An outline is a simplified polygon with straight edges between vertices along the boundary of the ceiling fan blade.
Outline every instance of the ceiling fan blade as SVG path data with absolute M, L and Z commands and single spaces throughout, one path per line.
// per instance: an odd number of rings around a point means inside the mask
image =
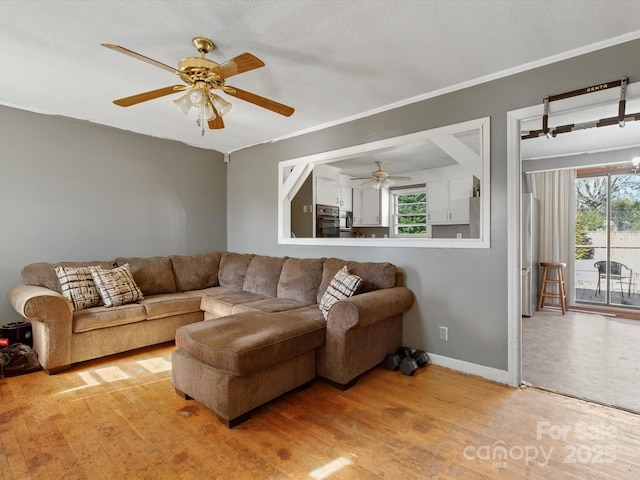
M 209 129 L 223 129 L 224 127 L 224 123 L 222 117 L 219 113 L 217 109 L 211 103 L 211 106 L 216 116 L 214 119 L 208 120 L 208 123 Z
M 162 63 L 128 49 L 118 45 L 110 44 L 106 43 L 102 43 L 101 45 L 116 51 L 140 60 L 163 69 L 175 74 L 178 74 L 177 70 L 174 68 Z
M 411 180 L 411 177 L 405 176 L 388 176 L 387 178 L 395 180 Z
M 225 87 L 224 91 L 228 94 L 274 112 L 289 117 L 296 111 L 291 107 L 260 96 L 240 89 L 235 87 Z
M 240 74 L 257 68 L 263 67 L 265 64 L 259 59 L 253 55 L 247 52 L 246 52 L 220 65 L 220 73 L 223 78 L 228 78 L 234 75 Z
M 224 123 L 221 117 L 217 116 L 215 117 L 217 118 L 208 121 L 209 130 L 210 129 L 223 129 L 224 127 Z
M 142 93 L 128 97 L 115 100 L 112 102 L 115 104 L 122 107 L 126 107 L 138 104 L 150 100 L 175 93 L 180 91 L 184 91 L 187 87 L 183 85 L 173 85 L 175 86 L 166 87 L 159 89 Z

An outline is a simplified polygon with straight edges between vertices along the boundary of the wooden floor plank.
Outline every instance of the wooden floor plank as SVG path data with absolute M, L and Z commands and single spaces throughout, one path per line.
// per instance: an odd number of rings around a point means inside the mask
M 169 365 L 173 345 L 168 344 L 82 364 L 52 377 L 40 372 L 0 380 L 0 479 L 200 479 L 204 478 L 280 480 L 318 478 L 332 479 L 456 479 L 562 479 L 566 478 L 635 479 L 640 468 L 640 418 L 634 414 L 531 388 L 513 388 L 436 366 L 421 369 L 412 377 L 378 367 L 362 377 L 354 388 L 341 392 L 319 378 L 308 389 L 287 394 L 256 410 L 248 421 L 231 430 L 220 423 L 214 414 L 196 401 L 187 401 L 176 395 L 171 385 Z M 524 458 L 527 449 L 538 458 Z M 550 453 L 543 465 L 541 451 Z
M 31 479 L 25 459 L 20 446 L 14 432 L 8 430 L 4 431 L 0 431 L 0 440 L 3 450 L 3 455 L 0 459 L 2 464 L 2 469 L 0 472 L 0 479 Z

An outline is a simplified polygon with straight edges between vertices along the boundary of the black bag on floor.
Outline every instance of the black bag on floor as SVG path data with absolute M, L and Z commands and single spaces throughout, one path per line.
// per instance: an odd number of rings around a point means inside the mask
M 24 322 L 15 322 L 6 324 L 0 326 L 0 346 L 8 346 L 16 343 L 20 343 L 28 345 L 31 347 L 33 346 L 32 331 L 31 323 L 22 321 Z
M 10 377 L 43 370 L 38 360 L 37 354 L 29 345 L 18 343 L 0 348 L 0 378 Z

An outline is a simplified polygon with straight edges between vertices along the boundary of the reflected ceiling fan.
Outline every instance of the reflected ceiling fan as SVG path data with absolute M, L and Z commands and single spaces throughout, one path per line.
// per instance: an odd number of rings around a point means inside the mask
M 204 135 L 206 122 L 210 129 L 221 129 L 225 127 L 222 118 L 232 105 L 214 92 L 219 90 L 227 94 L 288 117 L 294 113 L 294 108 L 226 84 L 226 78 L 265 66 L 263 62 L 252 54 L 246 52 L 220 65 L 204 56 L 216 47 L 211 40 L 203 37 L 194 37 L 192 43 L 199 53 L 201 57 L 188 57 L 179 61 L 176 69 L 118 45 L 101 43 L 106 47 L 176 74 L 187 85 L 174 85 L 115 100 L 116 105 L 126 107 L 176 93 L 186 91 L 185 95 L 173 101 L 186 115 L 192 107 L 197 109 L 198 115 L 197 123 Z
M 380 190 L 380 188 L 386 188 L 396 183 L 392 180 L 407 181 L 411 180 L 411 177 L 405 176 L 398 176 L 390 175 L 389 172 L 381 169 L 381 162 L 374 162 L 377 166 L 377 170 L 373 171 L 370 177 L 357 177 L 353 180 L 369 180 L 361 185 L 364 185 L 373 182 L 372 187 L 376 190 Z

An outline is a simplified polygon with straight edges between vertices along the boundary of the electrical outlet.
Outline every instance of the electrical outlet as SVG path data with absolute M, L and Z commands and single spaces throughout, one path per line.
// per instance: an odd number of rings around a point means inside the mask
M 312 205 L 303 205 L 303 213 L 312 213 L 313 209 L 312 210 Z
M 458 232 L 457 235 L 457 239 L 459 239 L 463 238 L 462 235 L 463 234 Z
M 439 332 L 440 338 L 441 340 L 448 341 L 448 327 L 442 326 L 439 327 Z

